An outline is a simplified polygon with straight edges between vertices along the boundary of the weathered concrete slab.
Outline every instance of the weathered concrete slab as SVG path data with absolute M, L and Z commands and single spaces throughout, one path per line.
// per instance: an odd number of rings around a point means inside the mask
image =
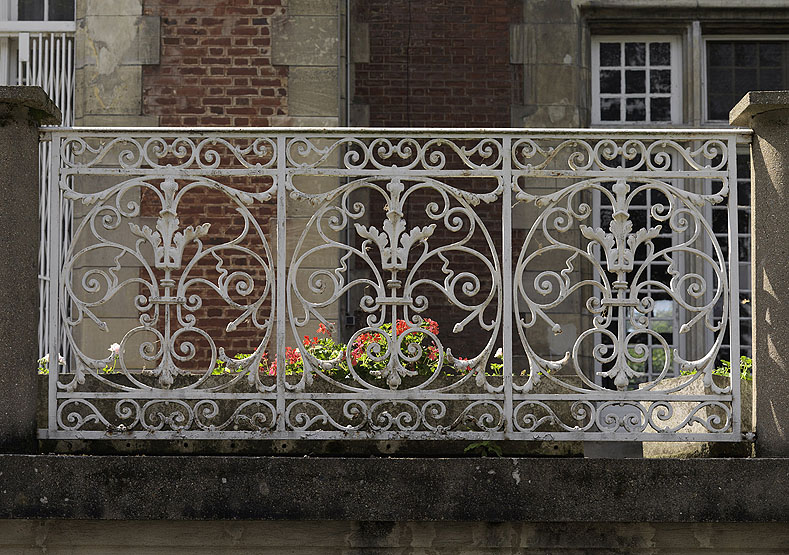
M 786 552 L 789 548 L 789 528 L 782 523 L 535 523 L 513 522 L 499 523 L 473 522 L 273 521 L 198 522 L 104 521 L 38 521 L 0 520 L 0 553 L 48 554 L 99 553 L 150 555 L 168 554 L 279 555 L 286 553 L 305 555 L 473 555 L 501 553 L 539 555 L 594 553 L 660 554 L 733 553 L 756 554 Z
M 466 458 L 364 458 L 157 456 L 119 457 L 38 455 L 0 455 L 0 518 L 188 520 L 377 520 L 575 522 L 599 522 L 602 516 L 610 522 L 773 522 L 786 520 L 789 513 L 789 459 L 699 459 L 689 460 Z

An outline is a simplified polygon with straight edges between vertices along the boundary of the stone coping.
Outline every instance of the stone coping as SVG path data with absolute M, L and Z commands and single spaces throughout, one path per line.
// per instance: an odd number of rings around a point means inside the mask
M 0 519 L 19 518 L 57 519 L 226 520 L 526 521 L 539 522 L 777 522 L 789 520 L 789 459 L 701 459 L 683 460 L 495 458 L 350 458 L 199 456 L 93 456 L 0 454 Z
M 750 127 L 750 120 L 755 116 L 767 112 L 778 110 L 785 110 L 789 109 L 789 91 L 750 91 L 735 105 L 730 112 L 729 119 L 730 124 L 735 126 Z
M 35 86 L 0 86 L 0 105 L 23 107 L 29 109 L 30 118 L 40 125 L 60 125 L 62 121 L 62 115 L 60 110 L 41 87 Z

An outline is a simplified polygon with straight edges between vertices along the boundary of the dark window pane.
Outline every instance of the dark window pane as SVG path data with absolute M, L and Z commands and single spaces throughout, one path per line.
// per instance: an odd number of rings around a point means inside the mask
M 600 218 L 601 226 L 605 229 L 609 229 L 610 223 L 612 219 L 612 212 L 610 208 L 601 208 L 600 213 Z
M 621 70 L 600 70 L 600 93 L 621 93 Z
M 708 68 L 708 90 L 720 93 L 727 92 L 733 93 L 733 70 L 729 67 L 721 67 L 717 68 Z
M 625 65 L 630 66 L 645 66 L 645 61 L 646 47 L 645 43 L 625 43 Z
M 650 65 L 661 65 L 670 66 L 670 43 L 651 43 L 649 46 L 649 53 L 650 57 L 649 61 Z
M 735 72 L 735 95 L 736 97 L 735 102 L 748 92 L 757 89 L 757 77 L 758 73 L 756 68 L 738 68 Z
M 660 98 L 652 98 L 650 102 L 651 121 L 671 121 L 671 99 L 667 97 L 662 97 Z
M 759 46 L 759 64 L 762 66 L 782 66 L 782 43 L 770 42 L 772 43 L 761 43 Z
M 784 83 L 782 67 L 767 67 L 759 69 L 758 90 L 782 90 L 784 87 L 783 83 Z
M 600 43 L 600 66 L 621 66 L 621 43 Z
M 738 201 L 738 205 L 743 206 L 750 206 L 750 182 L 745 182 L 743 183 L 738 183 L 738 189 L 737 193 Z M 748 169 L 742 172 L 738 171 L 738 175 L 742 178 L 750 178 L 750 169 Z
M 714 120 L 728 120 L 728 117 L 730 110 L 733 106 L 730 95 L 717 95 L 708 93 L 708 118 Z
M 633 222 L 633 226 L 635 230 L 637 230 L 646 227 L 647 221 L 647 214 L 645 210 L 639 210 L 631 208 L 628 212 L 630 216 L 630 220 Z M 643 256 L 639 258 L 643 258 Z
M 668 197 L 662 192 L 657 190 L 652 189 L 650 190 L 651 196 L 651 203 L 653 204 L 660 203 L 658 204 L 668 205 L 669 203 Z M 671 153 L 671 150 L 667 148 L 667 152 Z M 652 162 L 655 163 L 654 157 Z M 654 224 L 655 226 L 657 222 Z
M 620 121 L 620 100 L 613 98 L 602 98 L 600 101 L 600 105 L 601 121 Z
M 652 263 L 651 266 L 651 278 L 657 281 L 667 283 L 670 279 L 667 271 L 668 265 Z
M 738 239 L 738 246 L 739 260 L 746 261 L 750 259 L 750 238 L 742 237 Z
M 626 121 L 646 121 L 646 112 L 645 99 L 641 98 L 630 98 L 626 100 Z
M 728 230 L 728 213 L 726 209 L 713 208 L 713 212 L 712 225 L 713 231 L 717 233 L 726 233 Z
M 740 233 L 749 233 L 750 229 L 750 214 L 745 211 L 740 211 L 738 218 L 738 229 Z
M 750 171 L 750 156 L 747 154 L 738 154 L 736 158 L 738 176 L 741 178 L 748 176 Z
M 635 156 L 624 159 L 624 167 L 628 168 L 635 167 L 641 165 L 642 158 L 640 154 L 636 154 Z
M 44 21 L 44 0 L 19 0 L 18 5 L 18 19 L 21 21 Z
M 756 67 L 758 58 L 757 51 L 758 51 L 756 43 L 738 41 L 734 43 L 734 51 L 735 65 L 739 67 Z
M 650 70 L 650 93 L 669 93 L 671 89 L 671 70 Z
M 662 250 L 670 248 L 672 245 L 672 239 L 669 237 L 659 237 L 652 240 L 656 250 Z M 649 225 L 653 226 L 660 225 L 662 229 L 664 226 L 667 227 L 665 222 L 660 222 L 651 220 Z
M 646 73 L 644 70 L 627 70 L 625 73 L 625 87 L 626 93 L 642 93 L 646 92 L 646 83 L 645 85 Z
M 73 21 L 75 17 L 74 8 L 75 0 L 49 0 L 49 20 L 54 21 Z
M 729 66 L 733 65 L 733 44 L 730 42 L 707 42 L 707 64 L 709 67 L 724 66 Z
M 737 154 L 737 173 L 738 177 L 737 192 L 737 202 L 739 206 L 750 206 L 750 154 Z

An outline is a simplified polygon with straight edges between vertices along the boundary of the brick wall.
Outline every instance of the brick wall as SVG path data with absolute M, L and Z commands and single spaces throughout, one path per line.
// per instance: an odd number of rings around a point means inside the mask
M 145 67 L 143 75 L 143 108 L 146 115 L 158 116 L 161 126 L 201 126 L 262 127 L 274 125 L 272 118 L 287 114 L 287 66 L 273 66 L 271 58 L 272 19 L 285 13 L 281 0 L 144 0 L 144 14 L 161 17 L 161 48 L 159 65 Z M 243 221 L 234 203 L 223 193 L 202 188 L 184 197 L 179 206 L 180 227 L 210 223 L 210 237 L 204 241 L 206 247 L 226 242 L 241 233 Z M 246 323 L 233 333 L 225 333 L 226 325 L 241 314 L 207 286 L 198 284 L 188 290 L 202 296 L 202 307 L 193 313 L 197 316 L 196 325 L 206 331 L 230 355 L 252 352 L 263 336 L 263 332 Z M 241 303 L 261 292 L 266 280 L 264 270 L 249 256 L 228 253 L 221 270 L 249 272 L 255 280 L 256 292 L 248 296 L 238 295 L 233 282 L 229 290 L 230 296 Z M 274 247 L 275 237 L 270 233 L 269 220 L 274 214 L 274 204 L 251 206 L 254 217 L 262 226 L 270 247 Z M 270 180 L 258 178 L 218 179 L 222 184 L 249 191 L 265 190 L 271 186 Z M 216 259 L 208 257 L 189 274 L 217 284 L 221 278 Z M 197 350 L 196 365 L 205 363 L 209 357 L 208 343 L 194 333 L 182 339 L 193 341 Z M 145 192 L 142 209 L 154 217 L 161 206 L 150 190 Z M 251 237 L 241 244 L 262 253 L 259 239 Z M 263 321 L 270 307 L 267 303 L 257 314 Z M 195 252 L 192 246 L 183 256 L 186 263 Z M 182 187 L 187 181 L 179 181 Z
M 355 21 L 367 23 L 369 35 L 369 62 L 355 64 L 354 103 L 369 106 L 369 125 L 393 127 L 510 127 L 511 105 L 521 103 L 522 66 L 510 64 L 510 25 L 522 21 L 522 2 L 518 0 L 436 0 L 425 2 L 371 0 L 358 3 Z M 457 356 L 470 357 L 479 353 L 490 335 L 472 320 L 462 333 L 455 335 L 452 331 L 455 324 L 468 314 L 454 307 L 443 294 L 424 286 L 420 292 L 429 298 L 429 308 L 422 314 L 440 323 L 440 338 Z M 459 300 L 473 305 L 484 300 L 491 288 L 490 272 L 479 259 L 454 252 L 451 260 L 454 271 L 469 271 L 481 279 L 479 294 L 469 297 L 458 287 L 454 292 Z M 443 203 L 436 191 L 422 189 L 412 194 L 405 215 L 408 226 L 424 226 L 434 222 L 425 216 L 425 207 L 432 202 Z M 500 256 L 501 253 L 501 204 L 477 207 Z M 430 241 L 432 247 L 457 241 L 468 231 L 470 222 L 466 220 L 461 232 L 448 232 L 440 222 Z M 490 180 L 455 179 L 446 182 L 452 186 L 477 192 L 494 190 L 497 185 Z M 422 266 L 423 277 L 426 272 L 435 282 L 442 283 L 445 277 L 440 259 L 436 258 L 434 263 Z M 484 254 L 490 252 L 478 225 L 477 230 L 467 246 Z M 383 203 L 371 198 L 370 218 L 379 228 L 384 218 Z M 493 310 L 488 310 L 485 320 L 491 322 Z
M 145 114 L 159 116 L 161 126 L 272 126 L 272 116 L 287 114 L 287 67 L 274 67 L 271 62 L 271 18 L 285 13 L 281 0 L 144 0 L 144 14 L 161 16 L 161 49 L 159 66 L 145 66 L 143 76 L 143 104 Z
M 510 127 L 510 104 L 520 101 L 520 66 L 510 64 L 509 26 L 522 20 L 522 1 L 518 0 L 434 0 L 427 2 L 413 2 L 409 0 L 371 0 L 360 3 L 356 19 L 369 24 L 369 62 L 355 64 L 355 102 L 369 105 L 371 126 L 456 127 Z

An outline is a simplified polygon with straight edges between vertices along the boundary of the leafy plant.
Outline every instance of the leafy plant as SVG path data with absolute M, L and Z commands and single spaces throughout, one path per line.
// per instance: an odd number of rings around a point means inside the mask
M 475 442 L 470 444 L 464 449 L 464 453 L 469 453 L 478 455 L 482 457 L 487 457 L 491 456 L 502 457 L 503 453 L 501 447 L 491 441 L 483 441 L 479 442 Z
M 745 356 L 740 356 L 740 370 L 741 378 L 748 381 L 752 380 L 753 363 L 752 358 Z M 721 366 L 713 370 L 713 374 L 727 377 L 731 375 L 731 362 L 723 360 L 721 360 Z
M 752 381 L 753 362 L 751 357 L 741 356 L 740 359 L 740 371 L 741 379 Z M 713 369 L 712 374 L 728 377 L 731 375 L 731 361 L 721 360 L 721 366 Z M 691 375 L 697 373 L 694 371 L 682 371 L 681 375 Z

